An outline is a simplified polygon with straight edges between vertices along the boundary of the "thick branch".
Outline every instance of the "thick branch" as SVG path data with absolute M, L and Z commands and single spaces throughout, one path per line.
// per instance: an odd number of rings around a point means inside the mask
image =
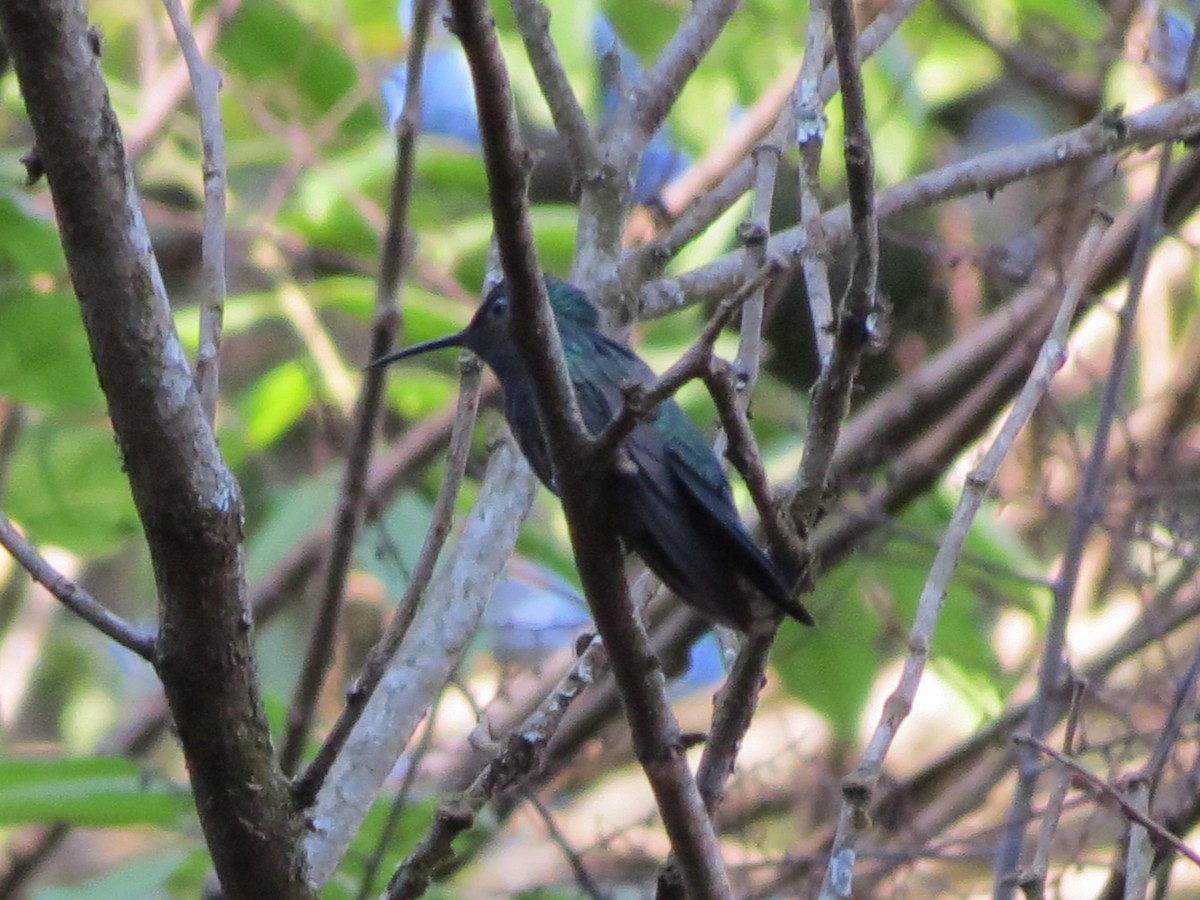
M 250 613 L 245 601 L 242 564 L 242 504 L 238 486 L 221 458 L 177 336 L 124 152 L 119 128 L 95 56 L 86 16 L 77 0 L 17 0 L 0 5 L 0 27 L 20 81 L 58 217 L 63 244 L 95 362 L 154 567 L 161 609 L 157 665 L 185 754 L 202 827 L 224 890 L 231 896 L 307 897 L 298 845 L 302 824 L 291 808 L 286 783 L 274 759 L 257 685 Z
M 443 573 L 432 583 L 405 640 L 371 698 L 325 780 L 311 812 L 313 826 L 305 841 L 314 886 L 322 886 L 329 879 L 422 718 L 459 665 L 515 545 L 518 529 L 532 502 L 536 481 L 511 446 L 505 445 L 492 455 L 479 495 L 464 523 L 462 534 Z

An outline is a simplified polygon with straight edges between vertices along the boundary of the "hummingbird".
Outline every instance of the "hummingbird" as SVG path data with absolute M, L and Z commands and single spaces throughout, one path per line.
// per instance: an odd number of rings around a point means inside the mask
M 619 449 L 620 463 L 614 464 L 602 488 L 611 499 L 614 522 L 624 549 L 633 552 L 682 600 L 710 620 L 749 634 L 772 629 L 781 612 L 809 626 L 814 622 L 807 610 L 794 598 L 777 566 L 753 541 L 738 516 L 724 470 L 701 433 L 672 398 L 631 430 Z M 495 372 L 502 387 L 504 414 L 518 445 L 540 482 L 557 494 L 548 447 L 537 410 L 533 384 L 511 334 L 511 299 L 506 281 L 493 286 L 465 330 L 393 352 L 368 363 L 370 369 L 446 347 L 469 348 Z M 547 273 L 544 282 L 585 427 L 595 436 L 620 412 L 624 401 L 623 387 L 631 382 L 649 383 L 655 376 L 650 367 L 627 347 L 600 332 L 598 313 L 582 289 Z

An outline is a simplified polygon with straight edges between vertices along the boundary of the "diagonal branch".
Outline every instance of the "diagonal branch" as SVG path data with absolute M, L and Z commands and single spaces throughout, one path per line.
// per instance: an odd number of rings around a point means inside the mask
M 653 65 L 633 89 L 629 104 L 628 121 L 636 129 L 639 151 L 662 125 L 687 81 L 712 47 L 739 4 L 739 0 L 699 0 L 689 7 L 684 20 Z
M 1135 806 L 1116 788 L 1087 769 L 1075 759 L 1050 746 L 1041 740 L 1025 734 L 1018 734 L 1013 739 L 1017 744 L 1049 757 L 1059 764 L 1067 768 L 1090 788 L 1101 794 L 1114 803 L 1130 821 L 1144 828 L 1159 840 L 1168 845 L 1195 865 L 1200 867 L 1200 855 L 1185 842 Z
M 321 602 L 289 711 L 280 762 L 289 775 L 297 768 L 315 710 L 315 706 L 330 663 L 356 537 L 362 521 L 369 464 L 384 397 L 384 370 L 368 370 L 364 377 L 358 404 L 353 443 L 349 449 L 337 510 Z M 398 296 L 405 268 L 404 246 L 415 161 L 415 143 L 420 130 L 420 91 L 425 52 L 434 0 L 418 0 L 415 6 L 412 34 L 409 50 L 407 86 L 403 114 L 396 130 L 396 159 L 387 229 L 383 240 L 371 334 L 370 360 L 381 357 L 391 348 L 399 318 Z
M 1200 89 L 1126 116 L 1112 110 L 1077 129 L 1035 142 L 993 151 L 919 175 L 900 184 L 877 192 L 876 210 L 879 220 L 910 210 L 924 208 L 954 197 L 997 191 L 1009 184 L 1059 168 L 1066 163 L 1092 159 L 1123 149 L 1179 139 L 1200 125 Z M 694 303 L 714 302 L 734 291 L 741 282 L 744 251 L 738 250 L 677 278 L 647 282 L 641 289 L 639 310 L 643 318 L 652 318 Z M 806 252 L 811 237 L 800 225 L 772 234 L 767 253 L 791 260 Z M 845 242 L 851 234 L 851 217 L 847 204 L 824 212 L 820 219 L 821 236 L 829 248 Z
M 845 896 L 852 881 L 857 842 L 886 756 L 898 730 L 912 706 L 926 664 L 945 593 L 975 516 L 1004 459 L 1066 358 L 1066 343 L 1074 313 L 1086 285 L 1086 273 L 1104 231 L 1097 223 L 1089 231 L 1076 256 L 1066 293 L 1035 367 L 999 433 L 977 468 L 970 474 L 922 588 L 908 643 L 909 649 L 897 687 L 886 701 L 883 713 L 857 768 L 842 783 L 843 802 L 821 896 L 825 900 Z
M 550 12 L 540 0 L 510 0 L 518 29 L 540 87 L 549 107 L 556 129 L 566 142 L 574 178 L 577 182 L 594 178 L 599 166 L 599 153 L 585 114 L 569 82 L 549 33 Z
M 55 569 L 18 531 L 4 514 L 0 512 L 0 543 L 32 577 L 70 610 L 113 640 L 150 662 L 154 662 L 155 635 L 137 628 L 109 610 L 87 591 Z
M 446 471 L 432 511 L 429 529 L 403 594 L 385 633 L 368 654 L 361 671 L 348 695 L 346 704 L 313 761 L 293 785 L 293 794 L 298 804 L 305 807 L 311 805 L 337 757 L 413 623 L 450 529 L 453 512 L 471 448 L 471 437 L 479 403 L 480 363 L 472 359 L 463 366 L 459 397 L 446 465 Z
M 536 400 L 561 496 L 579 572 L 597 627 L 610 656 L 638 756 L 653 790 L 672 844 L 680 859 L 688 889 L 696 899 L 732 897 L 714 833 L 687 765 L 679 726 L 666 700 L 664 686 L 644 631 L 631 604 L 620 553 L 606 500 L 594 489 L 597 466 L 571 387 L 537 264 L 525 196 L 528 154 L 518 144 L 508 80 L 491 17 L 480 0 L 452 0 L 453 24 L 466 53 L 474 82 L 498 249 L 512 299 L 513 336 L 535 386 Z

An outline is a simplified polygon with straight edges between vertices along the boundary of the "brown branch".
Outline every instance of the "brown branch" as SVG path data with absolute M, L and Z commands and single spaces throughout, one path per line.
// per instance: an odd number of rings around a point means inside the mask
M 742 308 L 738 356 L 734 367 L 711 357 L 704 378 L 723 426 L 716 444 L 741 472 L 757 507 L 776 558 L 796 565 L 804 555 L 793 530 L 771 501 L 769 482 L 747 419 L 749 400 L 758 377 L 761 360 L 766 278 L 761 278 L 755 287 L 743 288 L 748 298 Z M 776 630 L 772 628 L 761 634 L 747 636 L 742 643 L 732 669 L 715 702 L 713 719 L 697 773 L 697 784 L 708 815 L 714 821 L 724 795 L 725 782 L 732 772 L 742 742 L 756 708 Z M 768 269 L 765 249 L 780 154 L 779 146 L 765 144 L 755 148 L 755 195 L 749 219 L 739 231 L 746 245 L 747 283 L 755 286 L 756 276 Z M 676 859 L 670 858 L 658 874 L 657 900 L 684 897 L 684 887 Z
M 85 11 L 77 0 L 13 0 L 0 6 L 0 28 L 17 72 L 58 217 L 63 245 L 98 373 L 155 572 L 161 614 L 156 664 L 179 733 L 206 842 L 225 891 L 234 896 L 309 897 L 298 844 L 304 824 L 291 806 L 286 783 L 275 760 L 257 683 L 250 612 L 243 593 L 242 504 L 238 485 L 222 460 L 180 345 L 121 142 L 120 130 L 97 63 Z
M 154 663 L 155 635 L 132 625 L 109 610 L 86 590 L 59 572 L 25 539 L 4 514 L 0 512 L 0 543 L 31 577 L 70 610 L 104 634 L 149 662 Z
M 768 260 L 754 276 L 746 280 L 733 295 L 722 300 L 695 340 L 676 362 L 649 385 L 627 385 L 624 403 L 619 411 L 591 443 L 591 452 L 601 460 L 609 460 L 638 423 L 648 417 L 660 403 L 672 396 L 689 381 L 704 377 L 709 370 L 713 357 L 713 347 L 722 330 L 729 324 L 736 312 L 761 291 L 767 283 L 779 274 L 782 265 L 776 260 Z
M 540 0 L 511 0 L 511 6 L 521 38 L 558 132 L 566 142 L 573 176 L 577 182 L 595 177 L 599 164 L 599 152 L 586 117 L 570 84 L 549 34 L 550 12 Z
M 595 486 L 598 468 L 570 386 L 560 344 L 536 261 L 525 197 L 527 154 L 518 143 L 507 76 L 491 17 L 479 0 L 451 0 L 454 28 L 464 48 L 473 76 L 498 249 L 512 301 L 513 338 L 530 374 L 582 582 L 598 629 L 610 656 L 638 756 L 655 795 L 668 834 L 681 861 L 687 888 L 697 900 L 732 896 L 716 839 L 687 764 L 679 727 L 669 707 L 646 636 L 632 606 L 608 505 Z
M 382 369 L 369 369 L 364 376 L 357 408 L 354 439 L 347 456 L 325 576 L 324 591 L 290 707 L 280 762 L 286 774 L 296 771 L 311 724 L 317 700 L 331 661 L 335 636 L 343 604 L 345 586 L 367 494 L 367 476 L 377 425 L 384 401 L 385 373 Z M 434 6 L 432 0 L 417 0 L 408 55 L 405 106 L 396 132 L 396 157 L 387 228 L 381 248 L 380 271 L 377 279 L 369 359 L 378 359 L 392 347 L 400 314 L 398 299 L 405 268 L 404 246 L 413 179 L 416 140 L 420 130 L 420 92 L 426 45 Z
M 1130 821 L 1143 827 L 1156 838 L 1169 846 L 1196 865 L 1200 867 L 1200 855 L 1184 841 L 1133 805 L 1120 790 L 1094 774 L 1073 758 L 1050 746 L 1043 741 L 1026 734 L 1019 734 L 1012 737 L 1015 743 L 1049 757 L 1059 764 L 1068 768 L 1091 788 L 1116 804 Z
M 867 124 L 855 28 L 850 0 L 830 0 L 830 23 L 840 79 L 845 124 L 843 145 L 854 252 L 850 280 L 836 312 L 831 352 L 813 388 L 804 449 L 790 506 L 791 516 L 802 536 L 806 536 L 820 517 L 836 444 L 846 417 L 859 365 L 871 338 L 870 316 L 876 305 L 878 270 L 878 226 L 875 210 L 873 158 Z
M 787 565 L 792 575 L 801 575 L 807 554 L 791 522 L 774 501 L 768 476 L 748 421 L 742 398 L 736 391 L 736 377 L 730 365 L 714 360 L 705 376 L 705 382 L 716 407 L 723 434 L 728 444 L 725 454 L 742 477 L 758 512 L 772 554 L 776 560 Z
M 1007 185 L 1079 161 L 1093 159 L 1121 149 L 1178 139 L 1195 129 L 1200 120 L 1200 90 L 1193 90 L 1174 100 L 1165 101 L 1128 116 L 1109 111 L 1085 126 L 1041 141 L 990 152 L 919 175 L 893 187 L 877 192 L 876 211 L 879 219 L 965 195 L 998 191 Z M 743 251 L 736 251 L 675 279 L 652 280 L 641 287 L 639 311 L 643 317 L 655 317 L 694 303 L 714 302 L 734 291 L 741 280 Z M 851 218 L 847 205 L 824 212 L 820 220 L 821 237 L 828 249 L 845 242 L 851 234 Z M 796 226 L 771 235 L 767 253 L 791 259 L 805 252 L 810 238 L 803 228 Z
M 468 789 L 440 803 L 429 829 L 392 878 L 387 893 L 389 900 L 419 897 L 431 881 L 433 874 L 450 855 L 453 840 L 472 825 L 485 804 L 498 793 L 522 785 L 529 774 L 540 768 L 548 744 L 571 703 L 606 665 L 606 656 L 599 641 L 594 638 L 576 665 L 572 666 L 532 714 L 512 730 L 501 749 L 475 777 Z

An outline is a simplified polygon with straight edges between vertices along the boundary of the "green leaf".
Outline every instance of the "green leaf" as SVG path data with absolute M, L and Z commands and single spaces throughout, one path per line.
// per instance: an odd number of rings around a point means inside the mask
M 272 570 L 301 539 L 329 516 L 335 507 L 341 472 L 341 465 L 329 467 L 318 476 L 291 483 L 274 494 L 267 513 L 262 521 L 249 523 L 246 550 L 246 570 L 248 582 L 252 585 Z
M 135 764 L 122 758 L 97 756 L 54 759 L 22 758 L 0 760 L 0 826 L 13 826 L 39 822 L 63 822 L 77 826 L 102 827 L 148 824 L 171 827 L 191 809 L 190 797 L 185 791 L 146 781 Z
M 323 894 L 327 900 L 356 897 L 366 870 L 366 863 L 378 853 L 385 826 L 392 813 L 393 801 L 390 797 L 377 800 L 372 806 L 343 860 L 340 867 Z M 376 894 L 382 888 L 386 880 L 415 846 L 431 821 L 437 802 L 437 797 L 410 804 L 401 811 L 380 858 L 376 876 L 379 881 L 374 886 Z
M 274 103 L 313 123 L 344 102 L 347 95 L 359 89 L 357 72 L 353 61 L 339 44 L 324 33 L 317 23 L 302 20 L 286 5 L 275 0 L 245 0 L 221 30 L 217 49 L 230 70 L 260 91 L 268 90 Z M 381 130 L 381 117 L 364 101 L 341 122 L 340 135 L 345 138 L 360 137 Z
M 298 179 L 279 221 L 296 230 L 314 243 L 353 254 L 362 252 L 364 248 L 374 249 L 377 243 L 376 226 L 364 218 L 359 209 L 350 199 L 356 196 L 386 196 L 394 166 L 394 144 L 378 123 L 372 138 L 339 153 L 327 152 L 319 163 L 308 167 Z
M 615 0 L 605 0 L 599 4 L 602 11 L 607 15 L 620 39 L 634 51 L 644 64 L 649 60 L 655 59 L 672 36 L 679 24 L 682 16 L 681 7 L 675 3 L 655 2 L 628 3 Z
M 6 487 L 5 512 L 25 528 L 35 543 L 52 543 L 88 556 L 109 552 L 140 529 L 127 478 L 123 471 L 112 433 L 107 424 L 75 415 L 48 417 L 34 422 L 21 431 Z
M 105 400 L 99 386 L 77 302 L 70 291 L 35 292 L 25 288 L 9 292 L 0 291 L 0 319 L 5 325 L 0 331 L 0 392 L 19 402 L 30 404 L 47 411 L 104 411 Z
M 263 374 L 240 399 L 237 405 L 246 427 L 246 437 L 251 446 L 261 449 L 268 446 L 285 433 L 306 411 L 314 396 L 311 382 L 303 365 L 298 360 L 290 360 Z
M 169 885 L 181 871 L 194 867 L 196 858 L 207 859 L 207 854 L 201 851 L 187 851 L 167 848 L 138 858 L 103 875 L 72 886 L 39 888 L 33 895 L 33 900 L 144 900 L 156 900 L 169 895 Z
M 842 565 L 822 580 L 809 608 L 823 610 L 819 618 L 820 627 L 810 629 L 789 620 L 783 623 L 771 655 L 772 665 L 787 692 L 825 716 L 842 739 L 851 740 L 856 736 L 860 716 L 876 674 L 878 660 L 872 651 L 881 629 L 878 615 L 867 603 L 856 585 L 857 575 L 852 566 Z M 828 602 L 831 597 L 841 598 L 836 602 Z
M 904 639 L 910 628 L 935 550 L 948 524 L 954 502 L 948 494 L 933 494 L 913 504 L 900 519 L 900 534 L 877 553 L 856 555 L 821 580 L 810 601 L 822 627 L 810 631 L 786 622 L 771 658 L 788 692 L 825 715 L 843 738 L 852 739 L 869 692 L 883 663 L 904 653 Z M 994 595 L 1036 611 L 1044 602 L 1028 581 L 1021 579 L 1021 570 L 1034 567 L 1032 558 L 985 507 L 969 535 L 958 567 L 947 589 L 932 642 L 930 661 L 980 714 L 998 709 L 1008 685 L 1002 675 L 989 639 L 994 609 L 980 600 Z M 887 634 L 880 614 L 883 608 L 890 612 Z
M 58 235 L 52 222 L 26 210 L 18 200 L 6 195 L 0 195 L 0 281 L 14 274 L 25 277 L 37 274 L 57 275 L 65 272 L 65 261 Z

